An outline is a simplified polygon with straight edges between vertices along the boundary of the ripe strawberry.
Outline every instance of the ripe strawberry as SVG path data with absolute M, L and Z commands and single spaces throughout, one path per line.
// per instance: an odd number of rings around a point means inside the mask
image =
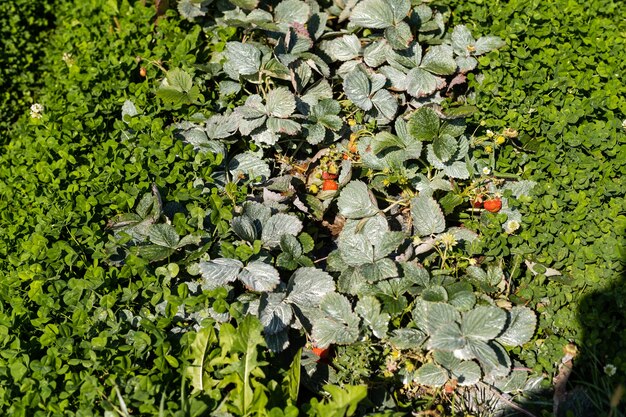
M 494 213 L 495 213 L 499 212 L 502 206 L 502 202 L 500 198 L 496 198 L 485 201 L 482 206 L 488 211 Z
M 332 352 L 332 347 L 330 346 L 323 348 L 315 347 L 315 345 L 312 349 L 312 351 L 315 355 L 319 357 L 319 360 L 316 362 L 330 363 L 330 359 Z
M 325 180 L 335 180 L 339 177 L 338 176 L 337 174 L 333 174 L 329 172 L 324 171 L 323 173 L 322 171 L 322 179 Z
M 325 348 L 313 347 L 312 349 L 313 353 L 321 358 L 324 358 L 328 356 L 330 352 L 329 348 Z
M 472 206 L 475 208 L 481 208 L 483 204 L 483 197 L 482 195 L 478 195 L 472 202 Z
M 338 190 L 338 184 L 335 180 L 331 179 L 327 179 L 323 181 L 322 190 L 325 191 L 331 191 Z

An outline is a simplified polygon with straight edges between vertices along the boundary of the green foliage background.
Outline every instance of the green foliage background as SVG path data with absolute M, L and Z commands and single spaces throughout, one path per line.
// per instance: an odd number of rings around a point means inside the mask
M 168 126 L 172 121 L 187 120 L 198 108 L 192 105 L 183 109 L 161 108 L 154 95 L 154 81 L 164 76 L 160 66 L 193 70 L 198 58 L 224 46 L 221 40 L 191 30 L 172 13 L 154 27 L 154 9 L 125 1 L 35 2 L 14 0 L 0 4 L 0 35 L 6 42 L 0 60 L 0 295 L 0 412 L 11 416 L 95 415 L 94 407 L 116 412 L 123 402 L 143 414 L 157 414 L 162 410 L 192 414 L 221 401 L 224 389 L 217 380 L 214 397 L 187 404 L 179 360 L 196 340 L 167 337 L 176 311 L 168 311 L 165 318 L 132 327 L 122 311 L 152 310 L 164 298 L 186 300 L 185 288 L 165 286 L 143 260 L 132 256 L 122 267 L 103 267 L 108 219 L 131 210 L 154 182 L 166 200 L 177 204 L 188 214 L 212 207 L 209 232 L 227 230 L 233 205 L 243 199 L 243 193 L 223 202 L 199 193 L 193 182 L 210 174 L 215 162 L 211 156 L 200 157 L 191 147 L 174 138 Z M 477 92 L 471 102 L 480 108 L 475 121 L 494 131 L 513 127 L 521 134 L 498 153 L 498 169 L 539 182 L 533 198 L 513 203 L 524 214 L 522 231 L 517 235 L 504 235 L 497 215 L 475 225 L 485 236 L 483 247 L 475 249 L 493 259 L 506 258 L 512 270 L 517 270 L 515 299 L 540 311 L 540 326 L 534 349 L 515 352 L 537 370 L 553 374 L 567 341 L 575 341 L 584 356 L 617 366 L 619 379 L 626 375 L 624 262 L 626 257 L 625 175 L 626 139 L 621 121 L 626 118 L 626 88 L 621 80 L 626 64 L 626 22 L 619 17 L 621 3 L 612 1 L 579 2 L 499 1 L 440 1 L 452 10 L 452 24 L 464 23 L 476 34 L 494 34 L 507 41 L 507 47 L 479 59 L 481 78 L 470 77 L 470 87 Z M 230 333 L 234 341 L 248 331 L 256 337 L 244 354 L 225 342 L 212 341 L 219 356 L 252 354 L 263 342 L 252 325 Z M 523 268 L 525 257 L 562 272 L 562 277 L 535 276 Z M 141 114 L 128 125 L 121 120 L 120 107 L 131 97 Z M 171 218 L 180 234 L 203 228 L 185 217 Z M 36 101 L 45 106 L 42 120 L 29 120 L 28 107 Z M 582 360 L 581 379 L 592 372 L 596 362 Z M 275 375 L 265 367 L 267 374 L 254 377 L 290 381 L 284 374 Z M 324 412 L 333 407 L 314 401 L 308 406 Z M 224 295 L 212 294 L 212 299 L 192 300 L 188 303 L 210 303 Z M 141 66 L 147 69 L 146 81 L 138 74 Z M 257 365 L 267 366 L 262 356 Z
M 528 354 L 538 368 L 552 371 L 568 340 L 574 341 L 585 355 L 595 356 L 601 364 L 613 363 L 626 376 L 626 340 L 621 330 L 626 326 L 624 278 L 624 263 L 626 259 L 626 186 L 624 182 L 626 150 L 626 137 L 622 123 L 626 116 L 626 88 L 622 80 L 626 67 L 625 21 L 620 18 L 623 3 L 612 1 L 577 2 L 573 1 L 495 1 L 471 0 L 444 2 L 451 9 L 454 23 L 466 23 L 474 32 L 494 34 L 506 40 L 508 46 L 481 59 L 481 78 L 473 78 L 469 86 L 476 90 L 475 103 L 480 109 L 476 116 L 494 131 L 509 127 L 519 131 L 521 135 L 498 154 L 498 167 L 502 172 L 521 173 L 524 178 L 539 182 L 532 201 L 518 202 L 524 217 L 523 231 L 519 235 L 486 240 L 490 256 L 510 256 L 511 262 L 516 263 L 516 255 L 532 255 L 540 264 L 560 270 L 564 276 L 547 278 L 542 274 L 521 276 L 516 296 L 540 310 L 541 326 L 536 351 Z M 580 363 L 596 368 L 598 362 L 582 359 Z
M 14 0 L 0 3 L 0 39 L 2 39 L 2 51 L 0 55 L 0 139 L 3 144 L 6 139 L 5 133 L 11 126 L 24 107 L 30 106 L 33 102 L 34 95 L 41 84 L 39 77 L 41 60 L 45 52 L 42 46 L 45 42 L 47 34 L 53 27 L 55 6 L 61 3 L 60 1 L 45 1 Z

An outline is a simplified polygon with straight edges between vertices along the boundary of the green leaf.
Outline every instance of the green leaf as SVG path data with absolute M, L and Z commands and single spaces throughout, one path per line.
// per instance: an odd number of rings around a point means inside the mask
M 140 246 L 135 246 L 131 247 L 130 252 L 134 255 L 149 261 L 150 262 L 154 262 L 165 259 L 172 255 L 175 251 L 175 249 L 159 245 L 142 245 Z
M 456 357 L 452 351 L 437 350 L 433 352 L 433 357 L 436 363 L 449 371 L 454 368 L 461 364 L 462 361 Z
M 422 332 L 416 329 L 406 328 L 402 328 L 396 329 L 392 332 L 389 342 L 397 349 L 403 350 L 408 349 L 419 349 L 420 347 L 426 339 L 426 335 Z
M 426 332 L 428 334 L 432 334 L 442 327 L 446 327 L 452 324 L 460 321 L 461 317 L 458 311 L 452 306 L 448 304 L 439 302 L 428 302 L 417 298 L 412 314 L 413 319 L 419 329 Z
M 270 169 L 267 163 L 257 156 L 251 153 L 241 153 L 232 158 L 228 165 L 229 172 L 234 178 L 238 178 L 242 175 L 244 175 L 251 179 L 261 178 L 262 181 L 270 177 Z
M 305 24 L 308 20 L 310 13 L 310 7 L 305 2 L 297 0 L 283 0 L 275 7 L 274 14 L 275 22 L 289 24 L 296 23 Z
M 442 87 L 443 83 L 443 80 L 433 75 L 429 72 L 421 68 L 413 68 L 407 73 L 405 81 L 405 86 L 407 93 L 414 97 L 419 98 L 427 96 L 431 94 L 438 89 Z
M 192 78 L 188 73 L 181 69 L 176 68 L 167 72 L 166 78 L 169 86 L 179 91 L 184 92 L 189 92 L 193 86 L 193 82 Z
M 338 247 L 342 258 L 347 265 L 354 266 L 358 266 L 374 262 L 374 248 L 368 238 L 364 234 L 346 233 L 342 233 L 338 240 Z
M 394 96 L 388 91 L 384 89 L 381 89 L 372 96 L 371 101 L 373 105 L 376 110 L 375 116 L 379 124 L 386 124 L 394 120 L 396 114 L 398 109 L 398 104 Z
M 342 190 L 337 200 L 337 204 L 340 214 L 349 219 L 359 219 L 373 216 L 379 212 L 375 199 L 371 194 L 366 184 L 360 181 L 356 180 L 347 184 Z
M 454 323 L 450 323 L 441 327 L 432 334 L 428 342 L 428 348 L 431 349 L 450 351 L 461 349 L 467 344 L 458 324 Z
M 279 87 L 268 92 L 266 99 L 266 106 L 268 115 L 280 118 L 288 118 L 295 110 L 296 106 L 295 97 L 287 88 Z
M 420 384 L 435 387 L 439 387 L 444 385 L 448 380 L 448 373 L 442 368 L 432 363 L 426 363 L 417 370 L 414 377 L 414 381 Z
M 463 361 L 457 366 L 451 369 L 451 373 L 452 377 L 457 379 L 457 383 L 462 386 L 470 386 L 474 385 L 478 383 L 481 377 L 481 371 L 479 365 L 472 361 Z
M 486 341 L 494 339 L 502 332 L 506 324 L 507 318 L 505 311 L 497 307 L 485 306 L 479 306 L 464 314 L 461 326 L 463 334 L 467 337 Z
M 451 46 L 443 44 L 445 45 L 437 45 L 431 46 L 423 57 L 420 67 L 421 68 L 431 73 L 439 75 L 451 75 L 456 71 L 457 65 L 453 57 L 453 50 Z
M 445 288 L 439 285 L 431 285 L 422 291 L 422 297 L 425 301 L 438 302 L 445 302 L 448 300 L 448 296 L 447 292 Z
M 255 226 L 253 221 L 247 216 L 239 216 L 234 218 L 231 223 L 231 227 L 237 236 L 251 243 L 258 239 L 259 235 L 258 230 Z
M 314 321 L 313 327 L 312 337 L 318 347 L 326 347 L 332 344 L 348 344 L 356 341 L 359 334 L 359 319 L 352 311 L 350 303 L 346 297 L 337 293 L 326 294 L 319 305 L 325 316 Z
M 434 139 L 433 144 L 433 149 L 436 156 L 443 162 L 447 162 L 454 156 L 458 149 L 458 144 L 454 137 L 444 134 Z
M 287 253 L 294 258 L 299 258 L 303 253 L 302 247 L 300 243 L 296 237 L 290 234 L 286 234 L 281 237 L 280 246 L 283 252 Z
M 371 88 L 370 78 L 359 66 L 344 77 L 343 85 L 344 91 L 347 97 L 358 107 L 366 111 L 371 109 L 373 105 L 371 98 L 370 100 Z
M 293 318 L 293 311 L 291 306 L 284 301 L 286 297 L 284 293 L 264 293 L 261 297 L 259 307 L 259 319 L 264 328 L 265 333 L 275 334 L 290 326 L 290 324 Z
M 411 214 L 413 219 L 413 223 L 416 233 L 420 236 L 428 236 L 432 234 L 440 233 L 445 230 L 445 218 L 441 209 L 435 200 L 431 197 L 420 194 L 419 196 L 412 199 L 411 202 Z
M 515 306 L 508 313 L 508 321 L 506 329 L 496 340 L 506 346 L 520 346 L 528 342 L 532 337 L 536 328 L 537 320 L 535 313 L 527 307 L 523 307 Z
M 381 306 L 379 301 L 373 296 L 365 296 L 358 301 L 354 311 L 363 318 L 364 323 L 371 329 L 373 334 L 379 339 L 383 339 L 386 335 L 390 318 L 389 314 L 385 313 L 381 313 Z
M 183 17 L 188 20 L 193 21 L 194 18 L 204 16 L 206 13 L 206 6 L 203 6 L 200 1 L 188 0 L 180 0 L 177 5 L 177 9 L 181 15 Z
M 487 36 L 479 38 L 476 42 L 474 54 L 478 55 L 482 55 L 495 49 L 500 48 L 506 44 L 502 39 L 496 36 Z
M 451 35 L 451 40 L 453 49 L 456 54 L 461 56 L 465 56 L 469 55 L 471 49 L 474 47 L 475 41 L 469 29 L 464 25 L 455 26 Z
M 361 52 L 361 43 L 357 35 L 351 34 L 335 39 L 329 42 L 326 48 L 327 53 L 335 60 L 344 61 L 348 61 L 359 56 Z
M 227 60 L 227 64 L 233 68 L 239 75 L 250 75 L 255 74 L 259 71 L 261 64 L 261 51 L 253 45 L 239 42 L 227 42 L 224 53 Z
M 179 89 L 165 85 L 161 85 L 156 92 L 157 97 L 161 98 L 163 101 L 168 102 L 174 105 L 189 104 L 195 101 L 200 95 L 199 90 L 197 86 L 193 86 L 188 92 L 180 91 Z
M 173 249 L 177 249 L 180 238 L 178 234 L 173 226 L 168 224 L 154 224 L 149 227 L 148 232 L 148 236 L 150 240 L 153 244 Z
M 392 26 L 385 29 L 385 38 L 389 43 L 392 48 L 399 50 L 403 50 L 407 48 L 414 39 L 410 26 L 406 22 L 401 22 L 396 26 Z
M 412 114 L 408 122 L 407 126 L 409 133 L 419 141 L 432 141 L 439 136 L 440 119 L 436 112 L 430 108 L 426 107 L 422 107 Z
M 474 307 L 476 303 L 476 297 L 473 292 L 469 291 L 460 291 L 452 294 L 449 294 L 448 303 L 454 306 L 461 311 L 467 311 Z
M 232 351 L 243 354 L 241 359 L 234 364 L 233 367 L 243 384 L 242 390 L 241 409 L 247 415 L 246 411 L 252 404 L 253 400 L 252 373 L 258 369 L 261 364 L 257 361 L 258 353 L 257 346 L 265 346 L 265 341 L 261 334 L 262 326 L 259 320 L 252 316 L 248 315 L 240 322 L 232 342 Z
M 323 390 L 329 393 L 332 399 L 327 407 L 323 407 L 314 415 L 325 416 L 331 416 L 335 417 L 344 416 L 350 417 L 356 412 L 358 404 L 367 397 L 368 388 L 364 385 L 358 385 L 354 386 L 348 385 L 341 387 L 334 385 L 324 385 Z
M 229 0 L 232 4 L 245 10 L 252 10 L 257 8 L 258 6 L 259 0 Z
M 425 287 L 429 286 L 430 282 L 430 275 L 427 269 L 420 265 L 413 263 L 402 263 L 403 279 L 408 282 L 412 284 L 417 285 L 421 287 Z
M 301 231 L 303 226 L 301 221 L 296 216 L 282 213 L 275 214 L 263 225 L 263 229 L 261 239 L 265 245 L 271 248 L 278 246 L 283 235 L 287 234 L 295 236 Z
M 199 269 L 203 279 L 209 288 L 213 288 L 224 285 L 237 279 L 239 273 L 243 267 L 243 265 L 239 260 L 226 258 L 220 258 L 209 261 L 203 261 L 199 262 Z
M 327 273 L 321 270 L 311 267 L 304 267 L 298 269 L 290 278 L 288 286 L 288 295 L 286 301 L 300 307 L 309 308 L 318 307 L 322 299 L 325 295 L 334 291 L 335 287 L 333 278 Z
M 395 25 L 394 16 L 394 9 L 390 6 L 391 1 L 381 0 L 365 0 L 358 3 L 354 8 L 350 16 L 350 22 L 355 25 L 360 27 L 376 29 L 383 29 Z M 396 15 L 400 10 L 397 10 Z M 409 3 L 408 1 L 404 3 Z
M 487 343 L 481 340 L 473 339 L 468 339 L 468 344 L 469 350 L 480 363 L 486 375 L 501 376 L 507 375 L 510 371 L 511 364 L 509 356 L 503 348 L 496 343 Z
M 218 340 L 216 334 L 213 324 L 209 322 L 202 327 L 199 331 L 195 333 L 195 336 L 187 354 L 187 358 L 191 360 L 191 365 L 185 369 L 186 376 L 191 379 L 191 385 L 193 389 L 192 393 L 203 392 L 205 388 L 205 372 L 204 368 L 205 360 L 212 347 L 217 345 Z
M 280 283 L 280 277 L 278 271 L 272 266 L 260 261 L 252 261 L 239 273 L 239 278 L 250 291 L 263 292 L 272 291 Z
M 295 405 L 297 402 L 299 392 L 301 375 L 301 365 L 302 349 L 299 349 L 295 354 L 292 362 L 282 382 L 283 391 L 287 393 L 287 401 Z
M 389 50 L 389 46 L 387 42 L 383 41 L 376 41 L 367 46 L 363 51 L 363 58 L 365 63 L 370 67 L 374 68 L 384 64 L 387 58 L 387 54 Z

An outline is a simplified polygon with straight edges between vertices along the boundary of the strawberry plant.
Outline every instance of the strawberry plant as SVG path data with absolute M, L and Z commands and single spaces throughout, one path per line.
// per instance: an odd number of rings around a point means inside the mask
M 513 364 L 503 346 L 519 346 L 529 341 L 535 330 L 535 314 L 521 306 L 509 311 L 498 307 L 497 300 L 506 298 L 502 271 L 488 274 L 459 262 L 463 247 L 467 248 L 480 237 L 447 217 L 464 206 L 472 177 L 492 194 L 519 184 L 485 177 L 481 143 L 465 133 L 464 118 L 474 110 L 456 103 L 443 110 L 445 88 L 461 81 L 472 67 L 472 58 L 503 45 L 495 36 L 474 40 L 463 26 L 446 35 L 442 14 L 426 5 L 412 6 L 407 2 L 392 6 L 388 1 L 365 1 L 348 10 L 322 9 L 303 2 L 287 0 L 272 6 L 234 3 L 215 19 L 215 29 L 234 24 L 250 34 L 244 41 L 230 41 L 211 59 L 222 64 L 209 77 L 219 87 L 221 104 L 231 95 L 240 97 L 238 106 L 230 106 L 207 118 L 202 116 L 175 125 L 177 135 L 201 154 L 213 153 L 223 157 L 223 164 L 210 176 L 217 189 L 228 191 L 235 183 L 249 186 L 250 194 L 230 223 L 232 234 L 222 237 L 220 254 L 197 252 L 197 261 L 181 259 L 188 269 L 175 279 L 186 284 L 194 296 L 226 287 L 231 308 L 209 311 L 216 329 L 239 314 L 256 315 L 262 326 L 265 343 L 272 352 L 290 351 L 305 339 L 317 349 L 348 347 L 363 340 L 375 350 L 392 349 L 408 351 L 415 359 L 385 384 L 390 393 L 399 388 L 398 383 L 438 388 L 453 379 L 463 386 L 475 386 L 479 381 L 506 386 Z M 171 69 L 157 93 L 168 106 L 193 90 L 199 81 L 186 71 Z M 325 383 L 345 383 L 331 361 L 304 362 L 309 387 L 316 391 Z M 327 223 L 334 238 L 326 247 L 317 246 L 307 231 L 317 222 Z M 150 260 L 132 247 L 151 249 L 156 242 L 149 233 L 140 241 L 120 240 L 122 248 Z M 448 313 L 442 326 L 424 322 L 428 306 Z M 170 234 L 168 255 L 173 256 L 193 237 Z M 186 84 L 171 93 L 172 80 L 180 75 Z M 189 19 L 201 19 L 204 14 L 192 12 L 185 10 Z M 437 333 L 457 329 L 457 339 Z M 164 305 L 166 311 L 176 306 L 171 296 Z M 196 245 L 209 241 L 207 236 L 196 236 Z M 347 19 L 351 33 L 338 23 Z M 437 273 L 433 279 L 422 263 Z M 182 321 L 194 320 L 183 314 Z
M 11 127 L 1 160 L 0 311 L 0 410 L 10 415 L 264 415 L 273 416 L 504 412 L 512 401 L 548 386 L 550 373 L 560 373 L 561 345 L 570 337 L 583 344 L 570 302 L 605 281 L 621 262 L 619 168 L 610 161 L 621 156 L 622 106 L 617 93 L 595 93 L 598 85 L 621 91 L 610 75 L 618 72 L 619 62 L 607 57 L 600 65 L 556 48 L 541 22 L 549 22 L 560 42 L 607 51 L 607 34 L 578 39 L 555 17 L 546 17 L 517 2 L 485 8 L 479 0 L 456 5 L 452 11 L 436 2 L 396 0 L 333 1 L 255 0 L 157 2 L 157 9 L 138 1 L 91 1 L 54 9 L 58 26 L 39 54 L 28 41 L 24 60 L 42 64 L 18 80 L 20 93 L 6 99 Z M 589 28 L 565 6 L 567 25 L 593 32 L 605 26 L 618 33 L 620 25 L 609 20 L 616 4 L 606 0 Z M 592 302 L 581 303 L 580 313 L 609 332 L 616 327 Z M 599 362 L 609 381 L 618 381 L 621 356 L 603 356 Z M 21 47 L 9 42 L 7 73 L 19 67 L 11 58 Z M 48 15 L 29 32 L 41 37 L 53 18 Z M 585 336 L 599 349 L 599 329 L 585 329 Z M 20 22 L 8 13 L 9 31 Z M 515 7 L 528 8 L 529 21 Z

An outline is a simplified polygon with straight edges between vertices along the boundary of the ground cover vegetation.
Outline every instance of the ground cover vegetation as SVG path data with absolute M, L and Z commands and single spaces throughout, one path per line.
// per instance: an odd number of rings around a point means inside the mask
M 557 81 L 541 59 L 557 59 L 544 40 L 570 39 L 568 19 L 576 24 L 592 13 L 569 1 L 566 17 L 519 12 L 527 7 L 378 0 L 333 3 L 182 0 L 174 4 L 93 0 L 79 3 L 57 2 L 54 32 L 31 31 L 48 39 L 43 48 L 28 48 L 18 61 L 8 61 L 6 73 L 17 73 L 23 62 L 38 62 L 33 73 L 10 85 L 4 109 L 8 115 L 1 162 L 0 309 L 0 410 L 9 415 L 320 415 L 490 415 L 520 412 L 517 402 L 539 415 L 569 412 L 618 413 L 618 396 L 611 397 L 626 364 L 620 354 L 620 285 L 624 224 L 620 156 L 623 152 L 623 100 L 618 83 L 602 91 L 624 64 L 608 55 L 610 31 L 597 36 L 592 49 L 605 74 L 584 85 L 581 66 L 567 64 Z M 563 364 L 577 354 L 596 361 L 576 370 L 580 381 L 593 374 L 594 382 L 572 394 L 557 384 L 556 411 L 550 397 L 554 375 L 562 377 Z M 594 13 L 590 31 L 615 27 L 609 2 Z M 7 30 L 17 32 L 23 20 L 12 19 Z M 544 54 L 522 55 L 529 43 Z M 40 12 L 23 8 L 25 19 Z

